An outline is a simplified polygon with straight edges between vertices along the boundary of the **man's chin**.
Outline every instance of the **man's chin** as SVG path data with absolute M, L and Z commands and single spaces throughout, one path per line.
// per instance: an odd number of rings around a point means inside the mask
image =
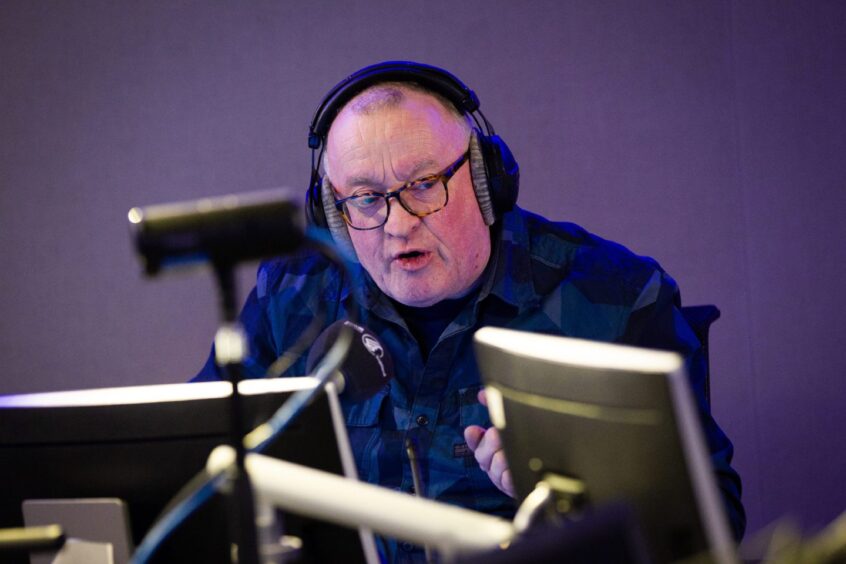
M 428 307 L 436 304 L 447 298 L 441 293 L 429 292 L 424 291 L 410 292 L 405 288 L 400 288 L 398 292 L 386 292 L 392 299 L 401 304 L 406 306 L 418 308 Z
M 412 298 L 404 296 L 400 296 L 392 298 L 403 305 L 411 307 L 420 308 L 428 307 L 436 304 L 443 300 L 443 298 L 428 298 L 424 299 L 418 298 Z

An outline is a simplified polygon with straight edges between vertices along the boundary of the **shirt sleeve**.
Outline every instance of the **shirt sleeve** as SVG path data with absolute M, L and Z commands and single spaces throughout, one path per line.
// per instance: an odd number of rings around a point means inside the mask
M 683 356 L 712 462 L 734 537 L 738 541 L 743 537 L 746 523 L 745 511 L 741 502 L 741 481 L 739 475 L 731 466 L 733 451 L 732 443 L 713 418 L 705 393 L 708 360 L 702 346 L 680 311 L 680 293 L 674 279 L 660 270 L 644 288 L 635 310 L 631 314 L 622 342 L 642 347 L 674 351 Z
M 257 288 L 252 289 L 238 318 L 248 338 L 249 350 L 249 355 L 242 369 L 244 378 L 259 378 L 263 377 L 267 368 L 276 358 L 270 327 L 267 321 L 267 312 L 266 303 L 257 296 Z M 203 367 L 197 375 L 191 379 L 192 382 L 220 380 L 224 378 L 215 362 L 215 349 L 213 344 L 210 353 Z

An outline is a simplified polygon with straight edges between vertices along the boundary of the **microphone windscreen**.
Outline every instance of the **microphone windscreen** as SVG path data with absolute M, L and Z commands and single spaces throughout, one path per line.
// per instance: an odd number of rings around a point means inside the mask
M 343 327 L 347 327 L 354 332 L 349 351 L 339 369 L 345 380 L 343 394 L 354 401 L 360 401 L 370 397 L 387 385 L 394 375 L 394 369 L 391 357 L 377 337 L 370 330 L 346 320 L 339 320 L 329 326 L 320 334 L 311 348 L 307 360 L 307 370 L 310 374 L 336 341 Z
M 304 240 L 304 230 L 298 196 L 287 188 L 241 193 L 192 201 L 149 206 L 130 210 L 129 217 L 136 248 L 148 275 L 156 275 L 162 270 L 175 266 L 208 262 L 220 265 L 233 265 L 242 261 L 282 255 L 298 249 Z

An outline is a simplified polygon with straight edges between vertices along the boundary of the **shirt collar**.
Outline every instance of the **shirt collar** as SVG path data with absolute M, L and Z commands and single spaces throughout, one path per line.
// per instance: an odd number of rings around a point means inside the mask
M 522 311 L 534 305 L 540 300 L 540 296 L 536 293 L 533 282 L 532 263 L 530 253 L 530 239 L 523 215 L 518 207 L 513 211 L 503 214 L 501 220 L 493 227 L 499 231 L 494 238 L 495 242 L 489 267 L 488 278 L 483 288 L 481 299 L 491 294 Z

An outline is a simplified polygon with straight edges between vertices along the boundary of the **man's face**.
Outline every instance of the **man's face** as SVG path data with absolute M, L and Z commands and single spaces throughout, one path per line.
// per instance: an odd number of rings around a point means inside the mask
M 473 191 L 468 164 L 464 164 L 448 183 L 449 199 L 447 206 L 434 214 L 419 218 L 408 213 L 395 198 L 390 199 L 388 221 L 383 227 L 365 231 L 348 228 L 357 257 L 380 289 L 387 295 L 405 305 L 423 307 L 467 294 L 479 279 L 490 257 L 489 228 L 485 225 Z M 404 90 L 405 97 L 399 104 L 362 114 L 352 111 L 348 105 L 333 122 L 327 141 L 327 169 L 338 198 L 347 197 L 364 188 L 385 192 L 395 190 L 406 182 L 441 171 L 465 152 L 469 143 L 469 131 L 435 99 L 423 93 Z

